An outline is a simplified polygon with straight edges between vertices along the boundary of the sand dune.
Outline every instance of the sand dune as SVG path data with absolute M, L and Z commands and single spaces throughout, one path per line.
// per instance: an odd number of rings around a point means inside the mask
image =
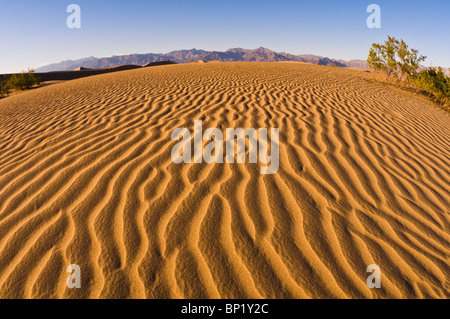
M 0 298 L 401 298 L 450 298 L 450 115 L 425 98 L 375 83 L 367 72 L 296 63 L 194 63 L 186 65 L 168 65 L 95 76 L 53 85 L 0 100 Z M 171 132 L 178 127 L 193 128 L 193 120 L 203 119 L 203 128 L 280 128 L 280 170 L 274 175 L 260 175 L 258 164 L 174 164 L 171 159 Z M 382 289 L 369 289 L 366 284 L 368 264 L 379 264 L 382 272 Z M 79 264 L 82 275 L 82 289 L 67 289 L 68 264 Z

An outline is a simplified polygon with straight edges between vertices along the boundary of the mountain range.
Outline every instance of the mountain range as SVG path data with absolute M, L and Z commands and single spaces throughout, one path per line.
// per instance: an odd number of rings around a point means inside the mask
M 209 51 L 193 49 L 189 50 L 179 50 L 170 52 L 165 54 L 159 53 L 117 55 L 110 57 L 104 57 L 100 58 L 92 57 L 83 58 L 78 60 L 69 60 L 57 63 L 47 65 L 37 68 L 35 72 L 45 72 L 74 70 L 78 68 L 88 68 L 92 69 L 105 68 L 121 65 L 145 65 L 150 63 L 170 60 L 177 63 L 186 63 L 200 61 L 241 62 L 249 62 L 253 61 L 264 62 L 273 62 L 288 61 L 303 62 L 328 66 L 332 65 L 342 67 L 346 67 L 363 69 L 367 69 L 367 65 L 366 61 L 360 60 L 353 60 L 349 61 L 339 60 L 309 54 L 297 55 L 281 52 L 277 52 L 261 47 L 256 49 L 233 48 L 226 51 Z

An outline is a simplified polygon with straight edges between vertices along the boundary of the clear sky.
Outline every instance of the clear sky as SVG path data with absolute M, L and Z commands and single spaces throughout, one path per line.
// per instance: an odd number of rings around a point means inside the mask
M 295 0 L 250 1 L 244 0 L 127 0 L 0 0 L 0 28 L 2 36 L 0 48 L 0 73 L 16 72 L 29 67 L 92 56 L 101 57 L 134 53 L 166 53 L 173 50 L 184 49 L 224 50 L 237 47 L 251 49 L 259 47 L 296 54 L 312 54 L 347 60 L 354 59 L 366 59 L 371 42 L 382 42 L 388 34 L 405 40 L 408 44 L 428 57 L 425 65 L 450 67 L 450 0 L 369 0 L 317 0 L 313 1 Z M 67 14 L 66 9 L 71 2 L 81 6 L 81 29 L 69 29 L 66 25 Z M 381 29 L 369 29 L 365 23 L 369 14 L 366 9 L 371 2 L 381 6 Z

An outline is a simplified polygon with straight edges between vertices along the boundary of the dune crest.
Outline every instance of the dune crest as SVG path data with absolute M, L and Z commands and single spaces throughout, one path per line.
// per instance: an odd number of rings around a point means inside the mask
M 296 63 L 192 63 L 184 65 L 157 66 L 89 77 L 45 87 L 0 100 L 0 297 L 5 298 L 427 298 L 450 298 L 450 115 L 425 98 L 374 83 L 366 72 Z M 178 127 L 192 128 L 195 120 L 202 120 L 206 128 L 279 128 L 279 171 L 272 175 L 261 175 L 257 163 L 174 164 L 171 158 L 171 132 Z M 379 265 L 382 272 L 382 289 L 368 289 L 366 267 L 371 264 Z M 71 264 L 80 265 L 82 282 L 81 289 L 68 289 L 66 268 Z

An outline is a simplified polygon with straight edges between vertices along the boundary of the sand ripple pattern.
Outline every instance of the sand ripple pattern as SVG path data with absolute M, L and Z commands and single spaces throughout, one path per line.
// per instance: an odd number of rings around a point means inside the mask
M 374 83 L 366 72 L 294 63 L 208 63 L 164 66 L 96 76 L 54 85 L 16 95 L 0 101 L 0 298 L 414 298 L 450 298 L 450 115 L 424 98 Z M 276 127 L 280 129 L 280 170 L 275 175 L 259 175 L 259 164 L 173 164 L 170 155 L 174 142 L 170 140 L 171 132 L 178 127 L 192 128 L 195 119 L 203 119 L 203 128 Z M 366 266 L 377 263 L 382 269 L 382 289 L 368 289 Z M 82 289 L 67 289 L 68 264 L 79 264 L 82 272 Z

